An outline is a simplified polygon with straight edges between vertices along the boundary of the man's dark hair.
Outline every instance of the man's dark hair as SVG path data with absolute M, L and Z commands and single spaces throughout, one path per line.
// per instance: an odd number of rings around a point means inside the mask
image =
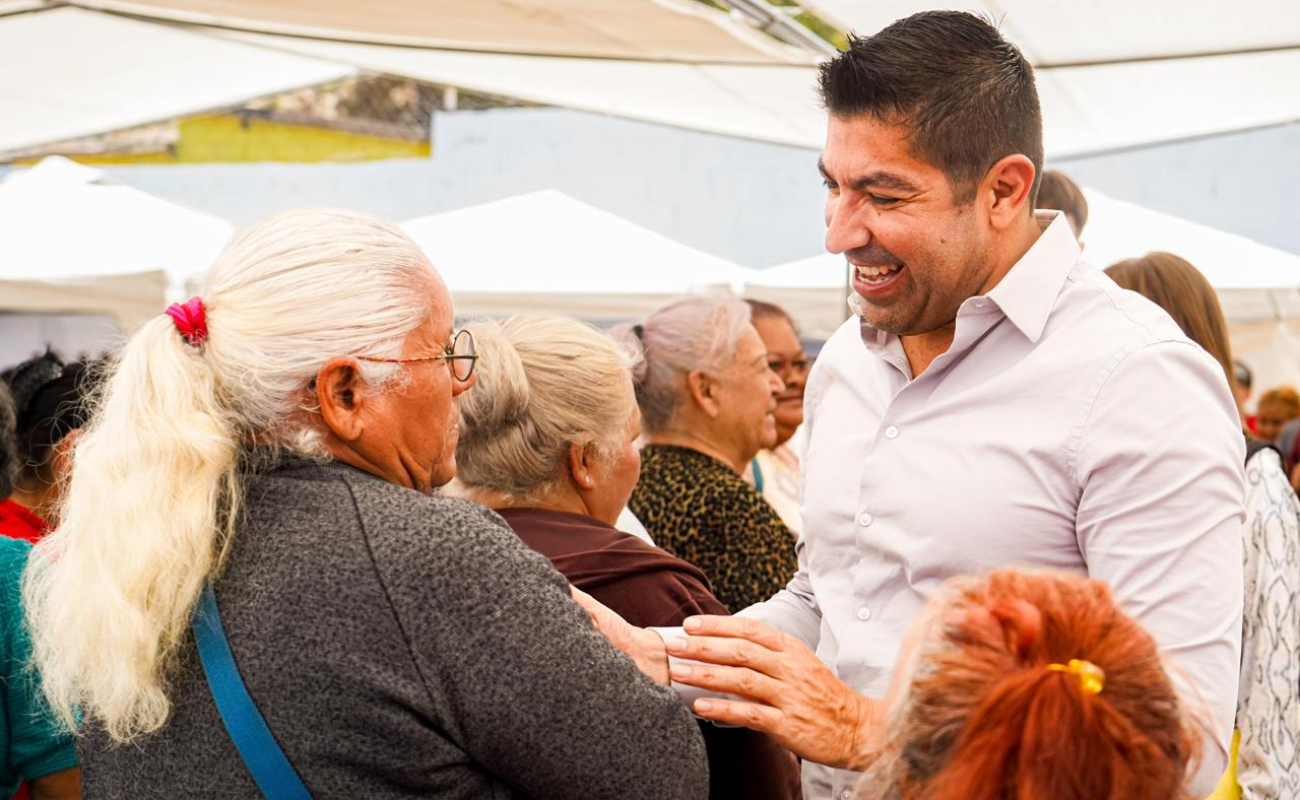
M 1078 232 L 1082 233 L 1088 218 L 1088 203 L 1082 191 L 1067 175 L 1055 170 L 1049 170 L 1042 174 L 1035 208 L 1060 210 L 1073 220 Z
M 1033 162 L 1036 176 L 1030 199 L 1035 195 L 1043 161 L 1041 112 L 1031 66 L 1015 46 L 1003 38 L 992 24 L 979 16 L 957 11 L 929 11 L 900 19 L 869 38 L 849 36 L 849 49 L 820 67 L 820 94 L 829 113 L 842 117 L 868 115 L 889 124 L 901 124 L 910 129 L 911 153 L 941 169 L 948 178 L 958 202 L 971 202 L 979 181 L 996 162 L 1010 154 L 1023 154 Z

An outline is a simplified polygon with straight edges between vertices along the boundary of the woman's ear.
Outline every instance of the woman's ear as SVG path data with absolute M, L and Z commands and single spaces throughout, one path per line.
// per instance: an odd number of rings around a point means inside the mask
M 709 417 L 715 419 L 719 416 L 721 407 L 717 397 L 719 385 L 715 380 L 701 371 L 696 370 L 686 374 L 686 385 L 695 405 Z
M 581 490 L 592 490 L 594 486 L 594 480 L 591 468 L 591 462 L 593 455 L 588 445 L 581 445 L 577 443 L 571 443 L 569 450 L 569 471 L 574 484 Z
M 361 409 L 368 398 L 365 389 L 365 384 L 355 360 L 347 357 L 338 357 L 328 362 L 319 370 L 315 383 L 316 398 L 324 424 L 334 436 L 343 441 L 352 442 L 360 437 L 365 427 Z

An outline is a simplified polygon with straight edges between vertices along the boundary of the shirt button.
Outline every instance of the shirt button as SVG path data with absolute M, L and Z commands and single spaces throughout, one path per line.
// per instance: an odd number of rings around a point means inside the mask
M 871 514 L 867 513 L 864 513 L 859 516 L 858 521 L 861 526 L 866 527 L 870 526 L 873 522 L 873 518 Z
M 868 607 L 864 606 L 859 608 L 857 612 L 857 616 L 860 620 L 865 621 L 870 619 L 871 615 L 871 611 Z
M 853 796 L 853 793 L 851 789 L 845 789 L 840 793 L 839 797 L 843 800 L 852 800 Z
M 886 438 L 892 440 L 897 438 L 899 434 L 899 430 L 896 426 L 892 425 L 886 428 L 885 433 Z

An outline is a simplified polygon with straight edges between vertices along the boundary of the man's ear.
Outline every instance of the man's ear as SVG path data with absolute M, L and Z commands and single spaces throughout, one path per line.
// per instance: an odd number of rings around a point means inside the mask
M 701 371 L 696 370 L 686 374 L 686 384 L 694 402 L 708 417 L 716 419 L 720 412 L 720 405 L 717 397 L 718 383 Z
M 323 422 L 333 435 L 343 441 L 351 442 L 360 437 L 365 426 L 361 411 L 368 395 L 356 361 L 348 357 L 338 357 L 326 363 L 318 372 L 315 382 L 316 397 Z
M 1013 154 L 1005 157 L 996 163 L 989 171 L 982 182 L 981 195 L 987 202 L 990 222 L 994 228 L 1001 230 L 1010 227 L 1029 206 L 1036 171 L 1031 160 L 1022 154 Z

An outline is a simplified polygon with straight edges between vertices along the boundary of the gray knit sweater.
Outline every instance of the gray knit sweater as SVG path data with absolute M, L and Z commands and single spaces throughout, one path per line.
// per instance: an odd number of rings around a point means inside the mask
M 644 677 L 627 658 L 611 648 L 569 598 L 567 584 L 545 559 L 526 548 L 493 512 L 472 503 L 424 496 L 341 465 L 289 461 L 249 478 L 247 514 L 237 532 L 225 571 L 214 587 L 228 637 L 246 686 L 286 754 L 315 798 L 707 798 L 706 757 L 697 725 L 675 695 Z M 261 797 L 218 717 L 190 637 L 172 691 L 174 715 L 166 727 L 135 745 L 114 747 L 90 725 L 79 746 L 86 798 L 254 798 Z

